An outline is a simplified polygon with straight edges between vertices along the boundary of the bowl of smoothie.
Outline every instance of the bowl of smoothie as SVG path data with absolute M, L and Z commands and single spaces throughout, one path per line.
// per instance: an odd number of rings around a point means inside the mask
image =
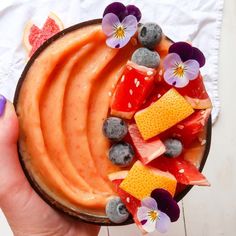
M 45 42 L 33 55 L 28 62 L 19 80 L 14 101 L 20 125 L 20 135 L 18 145 L 20 161 L 27 178 L 37 193 L 49 204 L 58 210 L 84 221 L 101 225 L 117 225 L 134 223 L 131 215 L 122 222 L 114 222 L 107 214 L 107 204 L 113 199 L 120 196 L 118 181 L 125 179 L 130 170 L 138 163 L 146 168 L 156 168 L 163 172 L 167 172 L 175 179 L 177 187 L 172 195 L 174 200 L 179 201 L 186 195 L 193 185 L 210 185 L 201 173 L 207 158 L 210 146 L 211 134 L 211 124 L 209 99 L 204 87 L 203 80 L 200 74 L 184 88 L 177 88 L 172 84 L 164 83 L 164 59 L 170 53 L 169 49 L 174 43 L 162 33 L 161 39 L 153 49 L 159 56 L 158 66 L 149 68 L 132 57 L 142 45 L 139 38 L 139 29 L 124 47 L 112 48 L 107 45 L 107 37 L 102 26 L 102 19 L 95 19 L 75 25 L 60 32 Z M 167 97 L 170 91 L 176 93 L 177 99 L 184 99 L 189 110 L 188 114 L 158 133 L 158 137 L 143 126 L 142 115 L 148 116 L 151 106 L 157 105 Z M 128 127 L 122 140 L 111 139 L 104 129 L 104 124 L 110 117 L 120 119 Z M 118 143 L 131 145 L 132 152 L 125 156 L 127 163 L 120 163 L 115 160 L 117 154 L 111 154 L 111 148 Z M 164 142 L 171 139 L 180 141 L 181 149 L 181 154 L 177 155 L 167 154 L 168 145 Z M 122 90 L 126 84 L 123 80 L 132 69 L 138 75 L 134 79 L 134 89 Z M 128 105 L 124 110 L 120 93 L 125 95 L 127 91 L 128 95 L 124 98 Z M 133 205 L 123 192 L 122 196 L 128 199 L 127 208 L 132 213 Z M 140 200 L 137 195 L 132 195 L 128 184 L 122 190 Z M 137 92 L 136 100 L 127 100 L 141 86 L 142 90 Z M 196 90 L 202 90 L 195 95 Z M 134 110 L 133 102 L 137 105 Z M 167 116 L 162 118 L 168 121 Z

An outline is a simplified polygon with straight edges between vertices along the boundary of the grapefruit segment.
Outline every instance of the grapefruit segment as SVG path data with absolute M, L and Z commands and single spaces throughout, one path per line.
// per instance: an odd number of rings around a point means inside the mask
M 210 186 L 210 184 L 203 174 L 199 172 L 199 170 L 192 164 L 181 157 L 173 158 L 171 159 L 163 156 L 158 158 L 151 163 L 150 162 L 150 166 L 157 168 L 158 168 L 163 171 L 167 171 L 173 175 L 174 175 L 178 183 L 185 185 L 193 185 L 206 186 Z
M 212 104 L 210 98 L 202 99 L 194 98 L 188 97 L 190 96 L 185 96 L 185 98 L 191 105 L 194 109 L 207 109 L 212 107 Z
M 48 17 L 43 26 L 42 29 L 41 29 L 30 21 L 26 24 L 23 36 L 23 42 L 26 49 L 28 52 L 30 58 L 33 54 L 44 42 L 55 34 L 61 31 L 64 27 L 62 22 L 55 14 L 51 12 Z
M 119 187 L 121 183 L 128 174 L 128 171 L 117 171 L 119 172 L 115 172 L 108 175 L 109 180 L 112 182 L 118 195 L 121 199 L 122 201 L 125 205 L 127 209 L 133 217 L 133 219 L 136 224 L 140 229 L 142 231 L 143 231 L 142 226 L 138 220 L 137 217 L 137 210 L 141 205 L 141 201 L 136 198 L 128 193 Z
M 151 192 L 155 189 L 158 188 L 162 188 L 170 192 L 171 195 L 174 196 L 176 188 L 177 182 L 174 176 L 171 174 L 167 172 L 160 171 L 159 169 L 147 167 L 143 165 L 140 161 L 136 161 L 132 168 L 130 170 L 127 176 L 122 182 L 120 185 L 120 188 L 127 192 L 136 198 L 140 200 L 144 199 L 146 197 L 150 196 Z
M 194 80 L 191 80 L 187 86 L 183 88 L 178 89 L 179 93 L 183 95 L 186 99 L 192 106 L 195 109 L 204 109 L 211 108 L 212 106 L 212 104 L 208 94 L 205 88 L 205 87 L 202 75 L 200 73 L 198 77 L 198 78 Z
M 111 173 L 108 175 L 108 179 L 112 182 L 118 180 L 123 180 L 128 175 L 128 171 L 126 170 L 122 171 L 120 171 Z
M 131 139 L 139 159 L 140 159 L 142 163 L 146 165 L 147 164 L 164 153 L 166 151 L 165 146 L 162 142 L 158 137 L 156 137 L 147 141 L 146 141 L 142 138 L 140 133 L 138 129 L 136 124 L 130 124 L 128 128 Z
M 115 89 L 114 95 L 113 95 L 111 103 L 111 114 L 119 117 L 127 119 L 131 119 L 136 111 L 138 110 L 145 100 L 149 94 L 153 87 L 154 81 L 155 70 L 147 67 L 137 65 L 134 63 L 129 61 L 127 64 L 123 74 L 120 79 Z
M 189 147 L 198 136 L 205 126 L 208 120 L 211 113 L 211 109 L 208 109 L 204 110 L 198 110 L 196 111 L 190 116 L 173 127 L 163 135 L 167 137 L 171 136 L 176 137 L 181 140 L 184 146 L 185 147 Z

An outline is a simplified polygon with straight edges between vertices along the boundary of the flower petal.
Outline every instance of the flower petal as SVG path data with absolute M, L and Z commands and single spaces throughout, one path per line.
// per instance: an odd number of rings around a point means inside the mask
M 128 5 L 127 7 L 126 5 L 127 12 L 128 10 L 128 15 L 132 15 L 136 17 L 137 21 L 139 22 L 142 16 L 140 9 L 134 5 Z
M 176 64 L 178 64 L 182 63 L 182 61 L 179 55 L 175 53 L 172 53 L 168 54 L 165 58 L 163 62 L 164 69 L 166 70 L 170 68 L 172 68 L 172 69 L 176 67 Z
M 113 14 L 117 15 L 121 22 L 128 14 L 128 11 L 124 4 L 123 4 L 119 2 L 114 2 L 110 4 L 105 8 L 103 15 L 103 18 L 106 14 L 110 13 L 114 13 Z
M 161 233 L 165 233 L 167 232 L 171 222 L 169 217 L 164 213 L 160 211 L 159 212 L 159 218 L 156 223 L 156 227 L 157 231 L 159 231 Z
M 181 88 L 186 86 L 189 82 L 189 81 L 185 75 L 183 77 L 179 77 L 174 74 L 174 70 L 173 69 L 169 69 L 164 72 L 164 80 L 169 84 L 178 88 Z
M 189 80 L 193 80 L 197 78 L 199 73 L 199 63 L 195 60 L 189 60 L 185 62 L 184 63 L 185 67 L 185 71 L 184 73 L 187 79 Z
M 105 34 L 110 37 L 111 36 L 114 34 L 114 26 L 118 25 L 120 24 L 120 20 L 119 19 L 116 15 L 112 13 L 109 13 L 105 15 L 102 20 L 102 29 L 104 33 Z
M 204 54 L 203 55 L 202 51 L 195 47 L 191 48 L 193 49 L 193 54 L 191 59 L 193 59 L 197 61 L 198 61 L 198 62 L 201 68 L 202 67 L 205 65 L 205 60 L 206 62 Z
M 146 207 L 139 207 L 137 211 L 137 217 L 140 222 L 144 220 L 147 220 L 148 218 L 148 212 L 151 210 Z
M 142 207 L 145 207 L 149 209 L 150 210 L 157 210 L 158 208 L 156 200 L 150 197 L 146 197 L 148 198 L 143 199 L 141 203 Z
M 125 17 L 121 24 L 122 24 L 125 29 L 125 37 L 129 37 L 130 38 L 136 33 L 137 29 L 138 22 L 137 21 L 136 17 L 132 15 L 129 15 Z
M 109 47 L 114 48 L 121 48 L 123 47 L 129 42 L 130 38 L 131 37 L 125 37 L 122 39 L 113 37 L 112 35 L 111 37 L 109 37 L 106 41 L 106 43 Z
M 166 214 L 170 217 L 171 222 L 173 222 L 177 221 L 180 215 L 180 210 L 178 205 L 176 201 L 173 199 L 171 194 L 167 191 L 163 189 L 159 188 L 152 191 L 151 196 L 153 198 L 157 201 L 158 207 L 158 209 Z
M 189 43 L 183 42 L 176 42 L 171 45 L 169 49 L 169 53 L 177 53 L 181 58 L 183 62 L 187 60 L 192 59 L 193 50 L 191 45 Z
M 156 229 L 156 227 L 157 221 L 153 221 L 149 219 L 148 218 L 146 223 L 142 225 L 142 228 L 148 233 L 154 232 Z

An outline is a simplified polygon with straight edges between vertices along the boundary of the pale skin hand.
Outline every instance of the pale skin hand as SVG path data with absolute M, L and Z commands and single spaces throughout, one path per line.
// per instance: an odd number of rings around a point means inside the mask
M 4 114 L 0 118 L 0 206 L 4 213 L 15 236 L 85 236 L 93 236 L 98 235 L 99 227 L 82 223 L 65 216 L 54 210 L 43 201 L 34 191 L 29 184 L 21 168 L 18 158 L 16 141 L 18 137 L 18 122 L 13 105 L 9 102 L 7 102 Z

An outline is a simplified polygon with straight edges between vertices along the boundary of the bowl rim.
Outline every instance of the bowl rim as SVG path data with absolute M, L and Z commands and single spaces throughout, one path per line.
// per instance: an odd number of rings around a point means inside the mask
M 124 222 L 120 224 L 111 223 L 108 218 L 95 216 L 91 215 L 91 214 L 79 212 L 68 208 L 56 201 L 51 197 L 43 190 L 29 173 L 26 167 L 20 152 L 19 141 L 17 145 L 19 160 L 21 165 L 24 173 L 31 186 L 42 199 L 50 206 L 56 210 L 63 214 L 68 215 L 75 219 L 88 223 L 103 226 L 113 226 L 128 225 L 134 223 L 134 222 L 131 216 Z M 18 100 L 21 88 L 28 71 L 38 56 L 51 44 L 62 37 L 66 34 L 74 31 L 80 28 L 88 26 L 94 24 L 100 24 L 103 20 L 99 18 L 100 19 L 95 19 L 82 22 L 69 27 L 59 32 L 44 42 L 36 51 L 29 60 L 25 66 L 23 71 L 18 81 L 15 92 L 14 99 L 13 103 L 16 110 L 17 111 Z M 206 144 L 204 152 L 201 163 L 199 169 L 201 173 L 206 162 L 210 149 L 211 143 L 212 123 L 211 114 L 207 122 L 206 135 Z M 188 186 L 174 198 L 178 202 L 183 199 L 186 195 L 192 188 L 194 186 Z M 174 41 L 167 37 L 170 41 Z

